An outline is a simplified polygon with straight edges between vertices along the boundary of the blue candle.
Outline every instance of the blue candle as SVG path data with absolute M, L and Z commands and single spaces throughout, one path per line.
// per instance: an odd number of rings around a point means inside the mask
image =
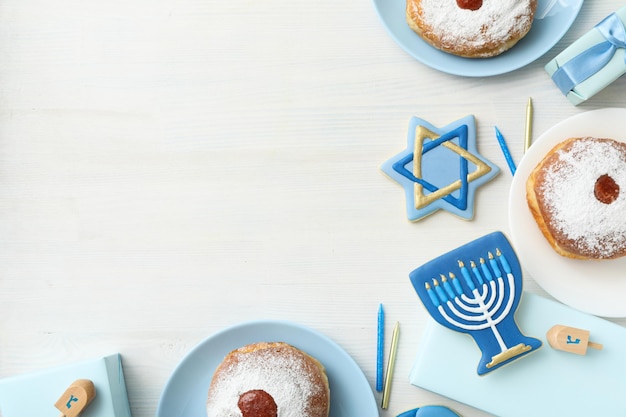
M 502 134 L 496 126 L 495 131 L 497 140 L 500 146 L 511 173 L 513 175 L 515 174 L 516 170 L 515 164 L 505 140 Z
M 446 276 L 442 274 L 440 274 L 440 276 L 444 290 L 445 290 L 449 298 L 450 299 L 456 298 L 453 290 Z
M 377 345 L 376 382 L 376 389 L 378 392 L 382 392 L 383 386 L 383 367 L 384 351 L 384 311 L 382 303 L 379 304 L 378 317 L 377 341 Z
M 494 279 L 493 278 L 489 269 L 486 264 L 486 260 L 485 262 L 484 258 L 480 258 L 480 263 L 483 274 L 488 281 L 492 281 Z
M 499 249 L 496 249 L 496 255 L 498 255 L 500 259 L 500 263 L 501 262 L 504 269 L 507 274 L 510 274 L 512 271 L 508 262 L 504 255 L 503 255 Z
M 489 262 L 494 272 L 495 277 L 497 278 L 501 278 L 502 276 L 502 274 L 491 252 L 488 253 Z
M 433 279 L 434 288 L 437 295 L 442 302 L 446 302 L 449 300 L 448 299 L 444 291 L 439 284 L 439 282 L 435 279 Z
M 474 290 L 475 286 L 469 274 L 469 272 L 462 261 L 458 261 L 458 264 L 461 270 L 461 272 L 470 290 Z
M 479 284 L 482 285 L 484 282 L 482 277 L 475 263 L 476 262 L 470 261 L 470 266 L 474 275 L 476 278 Z
M 437 296 L 433 290 L 428 282 L 426 282 L 425 285 L 426 290 L 431 300 L 431 301 L 435 307 L 439 307 L 440 306 L 440 302 Z
M 460 283 L 456 278 L 455 274 L 451 272 L 449 274 L 450 279 L 455 290 L 457 295 L 459 295 L 459 296 L 463 294 L 463 290 Z

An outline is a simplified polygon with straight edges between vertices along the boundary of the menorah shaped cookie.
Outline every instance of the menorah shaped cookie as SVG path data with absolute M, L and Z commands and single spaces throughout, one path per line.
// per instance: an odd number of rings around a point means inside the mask
M 410 279 L 422 302 L 432 317 L 440 324 L 453 330 L 468 334 L 473 337 L 482 353 L 477 371 L 478 375 L 483 375 L 527 354 L 541 347 L 542 341 L 523 335 L 518 327 L 514 316 L 522 294 L 522 274 L 520 265 L 514 250 L 502 232 L 493 232 L 430 261 L 410 273 Z

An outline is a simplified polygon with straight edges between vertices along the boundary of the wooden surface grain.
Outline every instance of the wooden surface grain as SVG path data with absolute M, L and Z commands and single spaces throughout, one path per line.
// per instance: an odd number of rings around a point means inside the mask
M 0 3 L 0 346 L 0 378 L 117 352 L 122 354 L 133 417 L 154 417 L 160 394 L 172 370 L 197 343 L 226 326 L 254 319 L 289 319 L 322 332 L 342 346 L 358 363 L 373 387 L 375 378 L 377 304 L 385 304 L 388 324 L 399 320 L 402 330 L 389 409 L 379 414 L 389 417 L 425 404 L 447 404 L 465 417 L 479 417 L 487 414 L 408 384 L 408 376 L 427 316 L 408 280 L 408 272 L 434 257 L 493 230 L 508 232 L 508 191 L 512 180 L 492 130 L 495 124 L 503 132 L 517 163 L 523 155 L 525 105 L 530 96 L 534 104 L 534 138 L 559 121 L 583 111 L 625 105 L 626 80 L 621 78 L 579 108 L 567 103 L 542 68 L 550 59 L 620 5 L 618 1 L 586 2 L 572 28 L 557 45 L 531 65 L 501 76 L 468 78 L 444 74 L 419 63 L 404 52 L 385 31 L 371 2 L 354 0 L 312 2 L 183 0 L 81 1 L 6 0 Z M 380 172 L 380 164 L 405 148 L 408 120 L 415 115 L 441 127 L 468 114 L 476 115 L 479 153 L 501 167 L 502 174 L 476 192 L 476 217 L 468 222 L 441 211 L 416 224 L 406 221 L 403 189 Z M 526 290 L 548 296 L 528 275 Z

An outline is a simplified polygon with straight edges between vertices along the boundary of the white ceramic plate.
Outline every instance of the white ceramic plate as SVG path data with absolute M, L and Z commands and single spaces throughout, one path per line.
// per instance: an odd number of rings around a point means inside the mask
M 219 332 L 203 341 L 191 351 L 176 368 L 167 383 L 161 396 L 155 417 L 199 417 L 206 416 L 206 399 L 209 387 L 214 371 L 229 352 L 246 344 L 263 341 L 282 341 L 301 349 L 318 359 L 326 367 L 331 393 L 331 404 L 330 417 L 356 416 L 363 417 L 379 417 L 378 408 L 370 385 L 355 361 L 338 345 L 322 334 L 300 325 L 284 321 L 255 321 L 234 326 Z
M 529 210 L 526 201 L 525 183 L 531 172 L 549 150 L 558 143 L 570 137 L 580 137 L 584 136 L 605 137 L 626 142 L 626 109 L 613 108 L 597 110 L 581 113 L 557 124 L 540 136 L 525 154 L 518 167 L 513 179 L 509 199 L 509 220 L 513 245 L 524 268 L 539 285 L 558 300 L 574 308 L 595 315 L 607 317 L 626 317 L 626 257 L 612 260 L 592 261 L 569 259 L 557 254 L 542 235 Z
M 405 10 L 406 0 L 373 0 L 375 8 L 384 26 L 395 41 L 408 53 L 422 63 L 440 71 L 452 74 L 471 77 L 490 76 L 506 73 L 522 67 L 534 61 L 543 55 L 555 45 L 569 29 L 579 13 L 583 0 L 539 0 L 536 17 L 530 32 L 510 50 L 496 57 L 479 59 L 463 58 L 443 52 L 431 46 L 408 27 L 405 18 Z

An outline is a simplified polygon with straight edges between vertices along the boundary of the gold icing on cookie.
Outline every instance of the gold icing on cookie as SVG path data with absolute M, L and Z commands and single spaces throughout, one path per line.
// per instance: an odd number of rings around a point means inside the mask
M 422 185 L 417 182 L 414 185 L 414 196 L 416 209 L 420 209 L 449 194 L 460 189 L 463 182 L 459 179 L 429 194 L 424 194 Z M 451 151 L 456 153 L 463 158 L 474 164 L 477 168 L 475 171 L 468 173 L 467 178 L 468 183 L 485 175 L 491 171 L 491 167 L 489 166 L 465 149 L 447 140 L 441 144 Z M 441 136 L 422 126 L 418 126 L 416 130 L 416 136 L 413 160 L 413 175 L 417 178 L 422 178 L 421 161 L 423 144 L 425 139 L 436 140 Z

